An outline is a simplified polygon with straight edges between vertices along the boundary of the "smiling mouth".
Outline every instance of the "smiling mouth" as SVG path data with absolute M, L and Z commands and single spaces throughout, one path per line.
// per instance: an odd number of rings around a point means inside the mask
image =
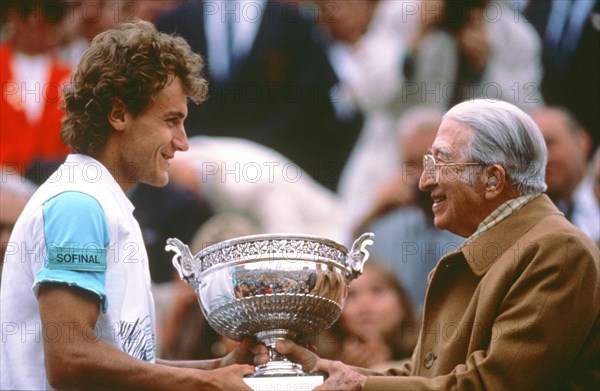
M 445 200 L 446 198 L 447 197 L 439 196 L 433 197 L 432 195 L 432 198 L 434 205 L 439 203 Z

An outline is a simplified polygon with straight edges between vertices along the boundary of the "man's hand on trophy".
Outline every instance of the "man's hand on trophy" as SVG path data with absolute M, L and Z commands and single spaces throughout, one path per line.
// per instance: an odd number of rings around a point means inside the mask
M 268 352 L 265 346 L 256 342 L 256 341 L 248 337 L 246 337 L 229 353 L 221 359 L 219 367 L 223 367 L 234 364 L 243 364 L 258 365 L 256 357 L 262 357 L 263 353 L 268 359 Z
M 324 372 L 328 375 L 324 383 L 320 386 L 313 389 L 313 391 L 338 390 L 362 391 L 368 378 L 356 372 L 346 365 L 339 361 L 333 361 L 320 358 L 316 353 L 289 340 L 281 340 L 277 341 L 276 350 L 280 353 L 285 354 L 291 361 L 301 364 L 305 372 Z
M 328 375 L 324 383 L 321 385 L 313 389 L 313 391 L 339 390 L 356 391 L 363 391 L 367 380 L 367 376 L 362 375 L 355 371 L 350 367 L 339 361 L 334 361 L 322 359 L 319 359 L 314 367 L 314 371 L 327 373 Z
M 313 372 L 317 361 L 322 359 L 314 352 L 310 350 L 310 347 L 299 345 L 290 340 L 284 339 L 276 341 L 276 350 L 280 353 L 284 354 L 289 360 L 295 363 L 300 364 L 305 372 Z
M 263 344 L 262 343 L 258 343 L 251 348 L 252 353 L 254 354 L 254 358 L 253 358 L 255 366 L 266 364 L 269 360 L 269 351 L 267 347 Z

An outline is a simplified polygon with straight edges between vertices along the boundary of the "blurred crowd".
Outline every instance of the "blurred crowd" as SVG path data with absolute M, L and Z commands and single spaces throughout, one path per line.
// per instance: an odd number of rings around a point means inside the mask
M 200 312 L 192 288 L 178 281 L 164 247 L 166 238 L 177 237 L 197 251 L 215 242 L 253 233 L 292 232 L 324 236 L 348 245 L 363 231 L 376 233 L 373 256 L 362 277 L 354 281 L 340 320 L 316 342 L 325 357 L 339 359 L 351 365 L 372 367 L 409 357 L 416 340 L 428 274 L 442 255 L 460 246 L 462 238 L 433 227 L 430 200 L 417 189 L 424 154 L 431 145 L 444 112 L 458 102 L 475 98 L 510 101 L 530 113 L 540 128 L 548 145 L 547 193 L 570 221 L 600 244 L 600 71 L 600 12 L 597 0 L 564 1 L 506 0 L 241 0 L 3 0 L 1 9 L 0 74 L 3 95 L 0 104 L 0 257 L 17 245 L 8 241 L 11 228 L 34 188 L 48 178 L 69 153 L 59 137 L 61 124 L 60 91 L 94 36 L 133 17 L 151 21 L 162 31 L 181 35 L 205 59 L 210 98 L 200 106 L 190 105 L 186 126 L 191 150 L 175 156 L 169 185 L 159 189 L 140 184 L 130 195 L 146 241 L 160 318 L 159 345 L 165 358 L 198 359 L 223 355 L 233 345 L 209 329 Z M 266 279 L 240 289 L 278 290 Z M 284 289 L 305 290 L 300 285 Z

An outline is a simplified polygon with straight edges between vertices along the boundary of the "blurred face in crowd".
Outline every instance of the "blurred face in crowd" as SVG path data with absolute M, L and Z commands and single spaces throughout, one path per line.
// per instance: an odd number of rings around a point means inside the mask
M 68 10 L 67 4 L 62 2 L 30 1 L 32 2 L 24 3 L 23 8 L 14 5 L 7 10 L 7 19 L 9 35 L 9 40 L 14 49 L 29 55 L 36 55 L 48 52 L 55 49 L 62 43 L 64 35 L 63 30 L 63 22 L 66 18 Z
M 115 27 L 126 17 L 136 16 L 125 8 L 127 2 L 119 0 L 81 0 L 78 4 L 78 8 L 74 13 L 75 19 L 80 18 L 81 33 L 83 37 L 90 41 L 98 34 L 107 30 Z
M 349 334 L 366 338 L 381 337 L 386 338 L 396 332 L 404 317 L 404 313 L 401 299 L 387 276 L 377 268 L 365 267 L 364 272 L 360 277 L 352 281 L 350 285 L 349 294 L 340 318 L 341 324 Z
M 432 127 L 422 126 L 408 133 L 404 139 L 400 141 L 399 149 L 402 157 L 404 166 L 403 171 L 406 180 L 411 183 L 417 183 L 422 172 L 423 167 L 422 166 L 423 156 L 432 144 L 435 138 L 437 131 L 437 127 Z
M 583 129 L 571 129 L 564 114 L 560 110 L 550 109 L 542 109 L 533 113 L 532 117 L 542 132 L 548 151 L 548 160 L 545 179 L 548 187 L 547 193 L 554 199 L 570 198 L 574 190 L 585 175 L 587 155 L 589 150 L 589 139 Z
M 483 205 L 485 201 L 483 184 L 479 180 L 475 186 L 465 182 L 464 175 L 473 173 L 464 170 L 472 170 L 477 167 L 460 165 L 448 166 L 439 165 L 432 173 L 424 170 L 419 183 L 420 190 L 429 192 L 433 202 L 432 210 L 434 215 L 434 224 L 437 228 L 447 230 L 463 237 L 467 237 L 474 233 L 478 225 L 488 214 L 487 208 Z M 464 160 L 462 151 L 472 140 L 474 130 L 469 126 L 448 117 L 442 123 L 429 153 L 434 156 L 437 164 L 452 163 L 469 163 Z
M 320 15 L 320 21 L 325 24 L 334 39 L 351 44 L 356 42 L 367 30 L 378 2 L 374 0 L 321 0 L 318 2 Z
M 125 8 L 125 12 L 143 20 L 153 21 L 157 17 L 178 5 L 182 0 L 135 0 L 130 4 L 128 3 Z

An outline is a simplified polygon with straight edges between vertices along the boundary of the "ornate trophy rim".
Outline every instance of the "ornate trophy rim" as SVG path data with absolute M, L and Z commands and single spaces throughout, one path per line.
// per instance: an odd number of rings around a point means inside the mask
M 350 281 L 362 274 L 363 263 L 370 257 L 366 247 L 372 244 L 373 233 L 365 233 L 355 240 L 350 249 L 334 240 L 315 235 L 295 233 L 265 233 L 267 234 L 248 235 L 230 239 L 213 244 L 199 251 L 196 255 L 192 254 L 188 246 L 175 238 L 168 239 L 165 249 L 176 253 L 172 261 L 181 278 L 196 288 L 197 284 L 192 280 L 201 279 L 209 272 L 222 267 L 250 262 L 283 260 L 316 262 L 335 265 L 345 271 Z M 264 248 L 236 248 L 259 243 L 271 244 L 278 241 L 289 244 L 296 242 L 297 247 L 292 246 L 293 252 L 285 252 L 277 251 L 277 247 L 268 247 L 266 253 Z M 313 248 L 302 247 L 302 251 L 298 251 L 300 244 L 310 243 Z M 319 252 L 324 247 L 326 252 Z
M 347 254 L 349 250 L 347 247 L 339 243 L 334 240 L 316 235 L 296 233 L 288 233 L 283 232 L 279 233 L 266 233 L 242 236 L 222 241 L 208 246 L 197 253 L 196 256 L 203 256 L 211 252 L 240 243 L 279 239 L 284 240 L 310 240 L 335 247 L 336 247 L 341 251 Z
M 294 233 L 269 233 L 243 236 L 234 238 L 213 244 L 199 251 L 193 258 L 199 262 L 189 267 L 195 269 L 196 274 L 200 280 L 206 274 L 223 267 L 253 262 L 282 260 L 315 262 L 334 265 L 342 269 L 347 273 L 351 273 L 350 267 L 345 263 L 350 250 L 345 246 L 333 240 L 315 235 Z M 312 248 L 300 247 L 303 245 L 313 246 Z M 285 247 L 284 252 L 279 245 Z M 257 247 L 263 247 L 260 251 Z

